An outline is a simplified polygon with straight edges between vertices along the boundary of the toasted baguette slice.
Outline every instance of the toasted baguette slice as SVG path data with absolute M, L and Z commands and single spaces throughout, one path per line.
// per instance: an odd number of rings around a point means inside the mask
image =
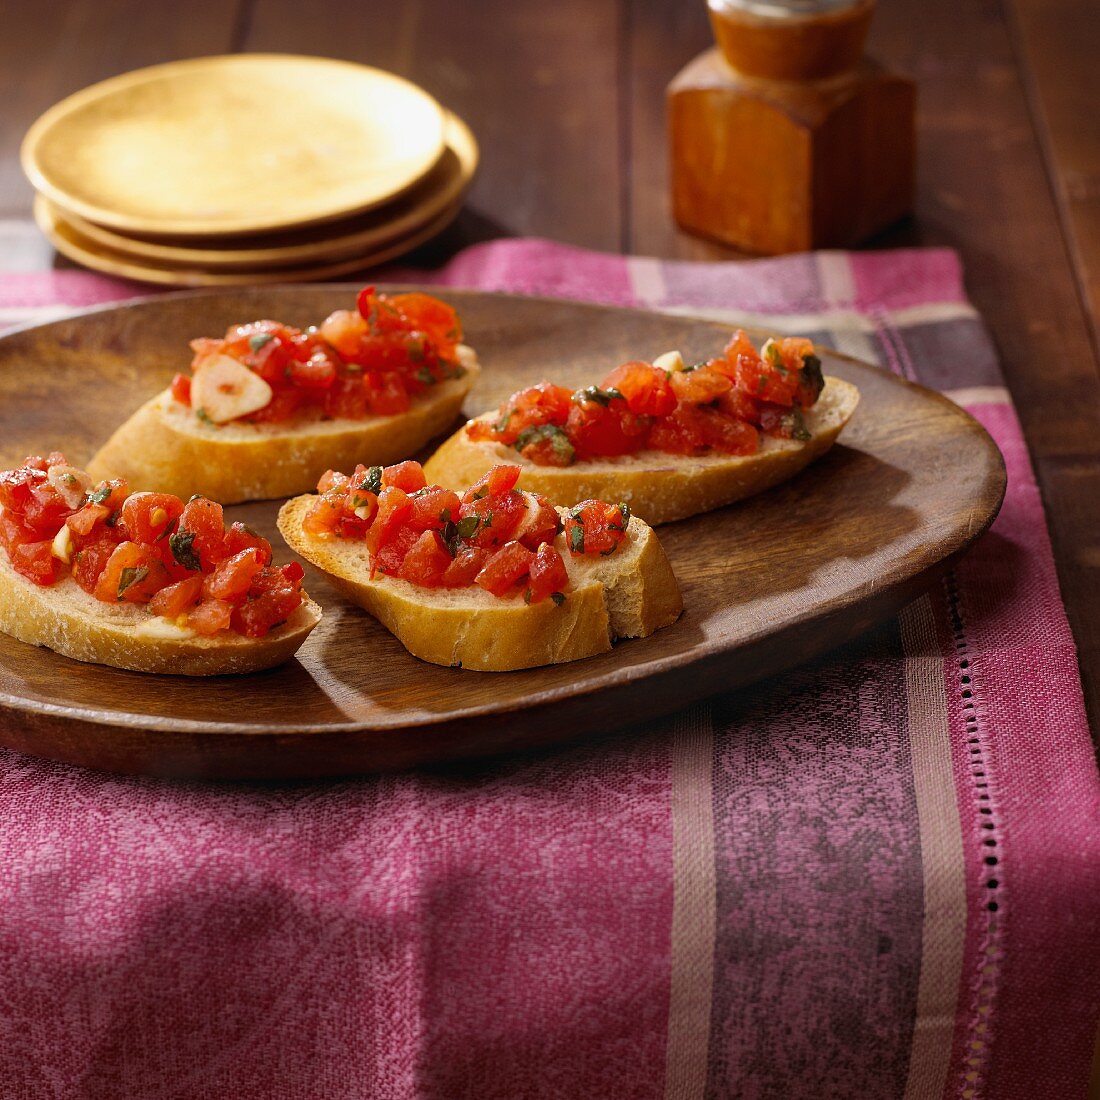
M 528 606 L 520 595 L 501 599 L 476 586 L 460 589 L 425 589 L 398 578 L 380 576 L 370 579 L 369 555 L 364 542 L 356 540 L 320 539 L 303 531 L 302 521 L 317 497 L 303 496 L 287 502 L 279 513 L 278 528 L 291 549 L 328 574 L 333 584 L 390 630 L 413 655 L 432 663 L 482 671 L 505 671 L 575 660 L 606 651 L 615 639 L 643 637 L 676 621 L 683 607 L 679 586 L 655 533 L 635 517 L 630 520 L 624 545 L 609 558 L 575 558 L 566 550 L 560 534 L 557 543 L 572 583 L 561 606 L 548 599 Z
M 133 604 L 106 604 L 86 592 L 68 575 L 49 587 L 39 587 L 15 572 L 6 554 L 0 553 L 0 630 L 26 643 L 45 647 L 82 662 L 104 664 L 135 671 L 204 676 L 252 672 L 280 664 L 294 654 L 321 619 L 321 608 L 307 597 L 284 624 L 258 640 L 230 632 L 208 638 L 189 633 Z
M 787 481 L 830 448 L 860 401 L 857 388 L 839 379 L 829 376 L 818 402 L 803 414 L 811 439 L 805 443 L 762 435 L 760 451 L 750 456 L 711 455 L 691 457 L 650 450 L 598 460 L 584 460 L 565 468 L 537 465 L 512 448 L 493 441 L 471 441 L 464 426 L 443 443 L 423 467 L 429 483 L 466 488 L 499 462 L 521 465 L 518 487 L 544 496 L 556 505 L 567 506 L 588 498 L 628 503 L 633 514 L 650 524 L 662 524 L 727 505 Z M 495 411 L 477 418 L 484 421 L 495 418 Z
M 352 469 L 358 463 L 383 466 L 406 458 L 453 423 L 480 370 L 474 357 L 465 360 L 466 373 L 460 378 L 443 381 L 416 399 L 406 413 L 363 419 L 312 420 L 294 425 L 241 423 L 205 424 L 164 390 L 136 411 L 110 438 L 86 467 L 94 479 L 125 478 L 132 489 L 171 493 L 185 500 L 196 493 L 225 504 L 283 497 L 311 490 L 327 469 Z

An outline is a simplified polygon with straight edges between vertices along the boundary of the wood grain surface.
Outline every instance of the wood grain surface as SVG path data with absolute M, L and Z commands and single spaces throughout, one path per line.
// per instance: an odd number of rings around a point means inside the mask
M 486 674 L 429 665 L 412 658 L 383 627 L 337 595 L 308 567 L 306 587 L 325 609 L 325 618 L 294 660 L 271 672 L 203 681 L 145 675 L 81 664 L 0 636 L 0 741 L 14 748 L 105 769 L 179 775 L 268 778 L 356 773 L 568 740 L 679 709 L 696 699 L 778 671 L 855 635 L 907 602 L 989 525 L 1004 493 L 1002 457 L 982 428 L 949 401 L 868 365 L 825 354 L 824 369 L 859 386 L 862 403 L 839 446 L 795 481 L 743 504 L 660 528 L 660 535 L 683 590 L 686 612 L 675 625 L 585 661 L 514 673 Z M 357 286 L 259 289 L 175 296 L 94 312 L 0 337 L 0 468 L 30 452 L 60 448 L 77 464 L 85 463 L 106 434 L 188 362 L 187 339 L 260 314 L 301 326 L 352 300 Z M 573 386 L 589 382 L 617 363 L 679 347 L 689 360 L 706 358 L 728 338 L 729 329 L 713 323 L 638 311 L 474 292 L 450 292 L 485 369 L 466 406 L 472 414 L 491 408 L 516 388 L 547 376 Z M 266 501 L 226 510 L 263 531 L 289 556 L 273 531 L 277 504 Z
M 242 0 L 167 6 L 132 0 L 14 0 L 0 38 L 0 217 L 29 218 L 31 193 L 17 166 L 18 143 L 30 122 L 55 100 L 93 81 L 136 67 L 180 57 L 239 50 L 282 50 L 361 60 L 415 79 L 469 121 L 483 149 L 482 169 L 462 217 L 414 260 L 438 263 L 466 244 L 501 235 L 539 235 L 593 248 L 689 259 L 728 259 L 738 253 L 678 231 L 668 205 L 665 88 L 681 66 L 713 42 L 703 0 L 481 0 L 476 6 L 429 0 L 395 6 L 378 0 Z M 1100 132 L 1090 117 L 1099 86 L 1100 10 L 1092 0 L 893 0 L 877 5 L 868 52 L 918 83 L 918 190 L 915 217 L 868 242 L 869 246 L 946 245 L 961 251 L 969 293 L 991 328 L 1026 435 L 1047 510 L 1062 591 L 1078 647 L 1086 699 L 1095 726 L 1100 713 L 1100 357 L 1098 347 L 1100 244 Z M 13 266 L 48 266 L 53 256 L 33 238 L 20 237 L 11 244 Z

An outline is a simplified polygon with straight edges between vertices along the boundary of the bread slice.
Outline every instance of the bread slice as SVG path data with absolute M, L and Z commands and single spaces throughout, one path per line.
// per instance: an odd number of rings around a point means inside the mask
M 49 587 L 37 586 L 16 572 L 5 553 L 0 553 L 0 629 L 21 641 L 48 648 L 76 660 L 138 671 L 194 676 L 205 676 L 252 672 L 280 664 L 294 654 L 321 619 L 321 608 L 303 594 L 303 602 L 283 625 L 256 640 L 228 631 L 210 638 L 188 633 L 141 607 L 130 603 L 108 604 L 87 593 L 68 575 Z
M 317 497 L 303 496 L 287 502 L 279 512 L 278 527 L 289 546 L 328 575 L 334 585 L 385 625 L 413 655 L 435 664 L 496 672 L 571 661 L 607 651 L 615 639 L 644 637 L 676 621 L 683 607 L 679 586 L 655 533 L 637 518 L 631 518 L 623 546 L 610 557 L 573 557 L 559 535 L 557 542 L 572 584 L 560 606 L 550 599 L 528 606 L 520 595 L 499 598 L 476 586 L 460 589 L 425 589 L 399 578 L 380 576 L 370 579 L 369 555 L 365 543 L 358 540 L 320 539 L 303 532 L 302 521 Z
M 326 469 L 352 469 L 358 463 L 385 465 L 405 459 L 453 423 L 480 370 L 476 361 L 468 359 L 464 376 L 439 382 L 429 392 L 414 399 L 407 413 L 362 419 L 310 420 L 293 425 L 245 423 L 205 424 L 164 390 L 141 407 L 115 432 L 86 467 L 95 480 L 124 477 L 134 491 L 149 490 L 175 494 L 185 500 L 196 493 L 225 504 L 284 497 L 312 490 Z
M 628 503 L 632 513 L 651 525 L 666 523 L 733 503 L 790 479 L 831 447 L 859 403 L 857 387 L 834 377 L 827 377 L 821 397 L 803 416 L 812 438 L 804 443 L 762 435 L 760 451 L 749 456 L 709 455 L 690 457 L 649 450 L 604 459 L 580 461 L 564 468 L 538 465 L 502 443 L 470 440 L 464 426 L 444 442 L 423 467 L 429 483 L 466 488 L 497 463 L 510 463 L 522 467 L 518 487 L 541 494 L 556 505 L 567 506 L 589 498 Z M 477 418 L 483 421 L 496 419 L 495 411 Z

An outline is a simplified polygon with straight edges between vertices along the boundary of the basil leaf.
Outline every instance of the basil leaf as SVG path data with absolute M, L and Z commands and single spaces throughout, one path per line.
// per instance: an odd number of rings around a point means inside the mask
M 570 549 L 576 553 L 584 553 L 584 528 L 579 524 L 575 524 L 570 530 Z
M 201 570 L 201 561 L 193 546 L 195 533 L 181 528 L 169 538 L 169 547 L 176 562 L 189 570 L 197 571 Z
M 112 490 L 111 486 L 105 483 L 87 494 L 88 500 L 93 503 L 102 504 L 110 497 Z
M 562 465 L 571 465 L 575 458 L 575 450 L 570 440 L 562 428 L 553 424 L 544 424 L 527 428 L 520 432 L 514 444 L 515 449 L 522 452 L 525 448 L 541 441 L 549 441 L 556 456 L 561 459 Z
M 472 538 L 478 529 L 479 523 L 479 518 L 475 515 L 470 515 L 459 520 L 456 526 L 457 534 L 461 537 L 467 539 Z
M 128 567 L 123 569 L 120 575 L 117 592 L 117 596 L 121 598 L 126 590 L 147 577 L 149 572 L 148 567 L 143 566 L 141 567 Z
M 491 510 L 487 510 L 481 518 L 481 523 L 484 529 L 488 529 L 492 527 L 493 519 L 493 513 Z
M 614 387 L 605 391 L 594 385 L 577 391 L 572 398 L 575 402 L 593 401 L 605 407 L 609 405 L 613 399 L 623 399 L 622 393 Z
M 364 481 L 360 484 L 359 488 L 377 495 L 381 492 L 383 467 L 379 466 L 372 466 L 368 470 Z
M 249 338 L 249 346 L 254 353 L 260 350 L 274 339 L 273 335 L 266 333 L 259 333 Z
M 797 441 L 805 442 L 810 440 L 812 436 L 806 426 L 801 410 L 795 408 L 792 412 L 783 418 L 783 424 L 791 430 L 791 438 Z
M 552 592 L 550 595 L 552 600 L 557 606 L 561 606 L 565 602 L 566 598 L 564 594 L 560 592 Z
M 415 377 L 424 385 L 431 385 L 435 383 L 435 379 L 430 370 L 426 367 L 422 367 L 417 370 Z
M 821 361 L 816 355 L 810 354 L 803 357 L 803 365 L 801 371 L 801 384 L 807 387 L 812 393 L 815 402 L 824 388 L 824 380 Z

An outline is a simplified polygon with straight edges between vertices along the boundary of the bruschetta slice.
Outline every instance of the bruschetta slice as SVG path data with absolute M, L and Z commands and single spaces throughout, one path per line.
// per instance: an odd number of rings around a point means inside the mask
M 280 664 L 294 654 L 321 619 L 321 610 L 300 587 L 304 573 L 300 563 L 274 566 L 269 541 L 238 522 L 225 527 L 220 504 L 201 497 L 185 503 L 173 494 L 130 491 L 124 480 L 96 483 L 57 452 L 46 457 L 30 456 L 20 468 L 0 472 L 0 630 L 26 643 L 47 647 L 73 659 L 139 671 L 199 676 L 250 672 Z
M 428 479 L 464 488 L 495 464 L 508 462 L 520 465 L 520 486 L 563 506 L 589 497 L 625 501 L 637 517 L 656 525 L 727 505 L 788 480 L 830 448 L 858 405 L 858 389 L 841 379 L 824 376 L 810 341 L 798 338 L 770 339 L 759 352 L 739 330 L 718 358 L 691 367 L 674 351 L 651 363 L 630 362 L 614 370 L 599 384 L 575 391 L 547 382 L 515 393 L 497 410 L 467 423 L 437 450 L 424 467 Z
M 412 654 L 431 663 L 484 671 L 505 671 L 580 659 L 609 650 L 616 638 L 640 638 L 674 622 L 682 612 L 682 598 L 670 564 L 654 532 L 622 506 L 587 500 L 571 509 L 556 510 L 541 496 L 516 490 L 517 465 L 497 465 L 463 494 L 428 484 L 418 463 L 408 461 L 392 468 L 358 466 L 350 477 L 330 472 L 319 482 L 319 496 L 302 496 L 285 503 L 279 515 L 279 529 L 289 546 L 328 575 L 332 583 L 386 626 Z
M 414 293 L 387 296 L 367 287 L 358 296 L 357 309 L 336 311 L 317 328 L 303 331 L 268 319 L 233 327 L 221 339 L 201 338 L 191 342 L 194 355 L 191 374 L 178 373 L 170 387 L 146 402 L 115 432 L 88 465 L 95 479 L 124 478 L 135 488 L 169 492 L 185 498 L 196 493 L 224 503 L 283 497 L 310 490 L 326 468 L 348 468 L 361 460 L 385 464 L 413 453 L 453 423 L 480 370 L 475 352 L 463 343 L 460 321 L 449 305 L 427 295 Z

